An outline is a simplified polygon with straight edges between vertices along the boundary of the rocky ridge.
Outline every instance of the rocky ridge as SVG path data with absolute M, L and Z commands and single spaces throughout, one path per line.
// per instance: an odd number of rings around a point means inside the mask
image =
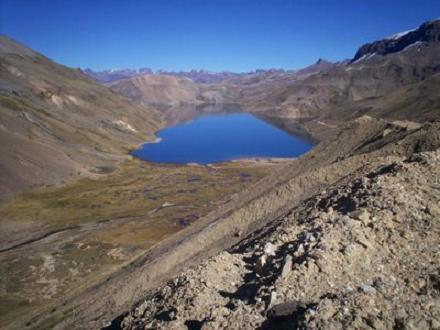
M 436 20 L 427 22 L 424 23 L 416 29 L 411 30 L 396 34 L 388 38 L 370 43 L 366 44 L 359 48 L 353 59 L 355 61 L 366 55 L 373 54 L 377 54 L 384 55 L 397 52 L 417 42 L 440 42 L 440 19 Z

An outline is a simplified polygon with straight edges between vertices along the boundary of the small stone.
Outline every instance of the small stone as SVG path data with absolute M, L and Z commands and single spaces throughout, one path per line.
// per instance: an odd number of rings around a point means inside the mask
M 167 325 L 170 329 L 183 330 L 188 329 L 188 328 L 183 322 L 178 320 L 173 320 L 175 321 L 168 322 Z
M 305 237 L 305 241 L 310 242 L 314 242 L 316 239 L 314 235 L 315 234 L 308 232 L 310 233 L 307 233 Z
M 303 255 L 305 251 L 304 246 L 302 243 L 297 247 L 299 248 L 295 251 L 294 255 L 295 257 L 299 257 Z
M 262 273 L 262 272 L 267 261 L 267 256 L 266 254 L 262 254 L 257 260 L 255 267 L 255 271 L 258 273 Z
M 440 321 L 435 320 L 437 319 L 432 319 L 431 322 L 431 328 L 435 330 L 436 330 L 440 329 Z
M 383 130 L 382 136 L 384 137 L 388 135 L 393 132 L 393 129 L 387 128 Z
M 364 284 L 363 283 L 360 287 L 363 292 L 367 294 L 374 293 L 376 292 L 376 289 L 369 285 Z
M 136 313 L 136 317 L 142 317 L 145 313 L 146 309 L 147 311 L 148 305 L 148 301 L 146 301 L 144 302 L 137 307 L 135 311 Z
M 303 303 L 295 301 L 290 301 L 292 302 L 287 302 L 274 305 L 267 313 L 267 316 L 269 319 L 274 318 L 286 317 L 287 316 L 293 315 L 299 312 L 303 312 L 303 313 L 307 310 L 307 306 Z
M 432 204 L 426 207 L 426 212 L 431 215 L 434 216 L 439 216 L 440 214 L 440 207 L 438 205 Z
M 343 254 L 347 257 L 351 257 L 357 254 L 359 254 L 361 249 L 362 249 L 360 245 L 355 243 L 351 243 L 344 247 L 343 252 Z
M 351 217 L 362 222 L 364 224 L 368 224 L 370 221 L 370 213 L 365 209 L 360 209 L 362 210 L 357 210 L 353 212 L 350 213 Z
M 337 312 L 337 308 L 330 302 L 326 302 L 321 306 L 319 308 L 319 312 L 318 310 L 320 317 L 324 320 L 328 320 L 332 318 Z
M 344 290 L 344 292 L 348 293 L 352 293 L 354 290 L 351 286 L 347 286 Z
M 367 322 L 373 329 L 385 329 L 384 323 L 380 321 L 380 320 L 376 318 L 371 318 L 373 319 L 368 319 Z
M 275 254 L 275 248 L 273 244 L 269 242 L 270 243 L 266 243 L 264 247 L 264 253 L 269 256 L 274 256 Z
M 285 261 L 285 262 L 282 269 L 281 276 L 283 278 L 287 276 L 291 270 L 292 268 L 292 257 L 291 255 L 287 255 Z
M 277 298 L 277 294 L 276 291 L 272 291 L 270 295 L 269 303 L 267 309 L 271 309 L 276 303 Z

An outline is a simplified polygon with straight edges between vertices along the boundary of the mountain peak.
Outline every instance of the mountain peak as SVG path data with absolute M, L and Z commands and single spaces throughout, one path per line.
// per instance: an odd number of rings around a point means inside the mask
M 319 58 L 316 62 L 315 64 L 318 65 L 326 63 L 330 63 L 330 62 L 322 58 Z
M 440 42 L 440 19 L 435 19 L 437 20 L 428 21 L 424 23 L 417 28 L 397 33 L 387 38 L 363 45 L 359 48 L 352 61 L 356 61 L 363 56 L 375 53 L 381 55 L 398 52 L 410 45 L 416 42 Z

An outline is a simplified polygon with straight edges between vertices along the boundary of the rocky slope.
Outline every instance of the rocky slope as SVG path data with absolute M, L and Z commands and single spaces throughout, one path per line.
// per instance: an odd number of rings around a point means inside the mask
M 88 176 L 98 174 L 104 168 L 108 169 L 126 159 L 129 148 L 152 138 L 154 133 L 162 124 L 162 120 L 154 110 L 136 106 L 95 82 L 78 70 L 65 67 L 3 36 L 0 39 L 0 140 L 0 151 L 2 155 L 0 163 L 0 200 L 10 197 L 28 188 L 43 184 L 59 184 L 80 176 Z
M 415 153 L 408 158 L 398 157 L 383 159 L 376 165 L 363 167 L 291 209 L 278 220 L 246 238 L 237 245 L 182 273 L 164 286 L 157 289 L 121 320 L 121 329 L 212 329 L 375 328 L 436 329 L 440 327 L 440 261 L 438 247 L 440 243 L 440 149 L 431 152 Z

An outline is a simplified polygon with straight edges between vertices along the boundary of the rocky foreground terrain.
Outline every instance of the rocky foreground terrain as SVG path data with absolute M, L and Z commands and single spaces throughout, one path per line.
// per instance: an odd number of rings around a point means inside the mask
M 276 221 L 247 237 L 231 248 L 183 272 L 165 285 L 155 290 L 125 316 L 113 324 L 125 329 L 258 329 L 327 328 L 398 329 L 440 329 L 440 149 L 428 152 L 414 153 L 408 157 L 390 156 L 380 159 L 377 164 L 364 166 L 291 209 Z

